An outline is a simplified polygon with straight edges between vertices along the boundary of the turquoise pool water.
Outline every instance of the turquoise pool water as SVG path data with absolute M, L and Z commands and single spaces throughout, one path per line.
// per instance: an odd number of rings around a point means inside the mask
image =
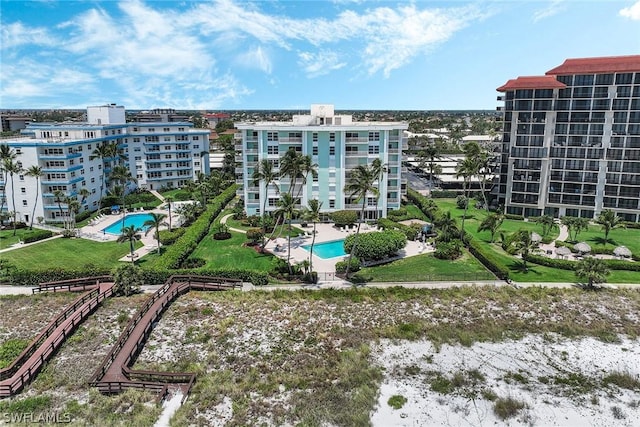
M 132 225 L 145 231 L 147 227 L 143 227 L 144 222 L 153 218 L 150 214 L 142 213 L 144 214 L 129 214 L 125 216 L 124 223 L 124 227 L 132 226 Z M 122 222 L 121 216 L 117 221 L 102 230 L 103 232 L 116 235 L 120 235 L 123 227 Z
M 321 258 L 325 259 L 348 255 L 344 251 L 344 239 L 334 241 L 319 243 L 315 244 L 313 250 L 314 255 L 316 255 Z M 303 245 L 302 248 L 310 252 L 311 245 Z

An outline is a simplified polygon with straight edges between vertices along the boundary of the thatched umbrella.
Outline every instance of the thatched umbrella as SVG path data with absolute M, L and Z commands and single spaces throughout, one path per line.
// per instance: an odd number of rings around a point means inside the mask
M 627 247 L 623 246 L 619 246 L 614 249 L 614 255 L 621 257 L 625 257 L 626 258 L 631 257 L 632 253 L 631 252 Z
M 557 247 L 555 250 L 555 252 L 557 255 L 562 257 L 570 255 L 572 252 L 568 247 L 562 246 L 561 247 Z
M 542 237 L 537 233 L 536 232 L 532 232 L 531 235 L 531 240 L 536 243 L 538 243 L 542 241 Z
M 591 247 L 585 242 L 581 242 L 575 245 L 574 244 L 574 249 L 578 252 L 582 254 L 591 252 Z

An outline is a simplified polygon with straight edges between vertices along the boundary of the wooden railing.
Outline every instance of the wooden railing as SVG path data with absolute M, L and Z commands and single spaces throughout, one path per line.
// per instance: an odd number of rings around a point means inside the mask
M 0 397 L 7 397 L 18 393 L 39 371 L 43 365 L 55 352 L 66 339 L 85 318 L 96 309 L 101 302 L 112 295 L 112 289 L 110 288 L 101 293 L 96 289 L 84 295 L 49 324 L 45 329 L 21 354 L 10 366 L 2 371 L 0 387 Z M 42 347 L 45 341 L 52 336 L 58 326 L 69 319 L 70 321 L 53 339 L 47 347 Z M 37 352 L 39 357 L 29 362 Z M 15 377 L 19 371 L 24 371 L 19 376 Z M 79 308 L 86 304 L 85 308 Z
M 110 276 L 100 276 L 96 277 L 88 277 L 82 278 L 40 283 L 37 287 L 32 289 L 32 294 L 43 292 L 54 292 L 62 290 L 67 291 L 83 291 L 90 287 L 98 286 L 104 282 L 113 282 L 113 278 Z
M 90 383 L 97 387 L 107 382 L 102 380 L 129 340 L 133 332 L 150 310 L 154 308 L 154 313 L 148 319 L 144 328 L 128 351 L 121 367 L 121 373 L 131 382 L 113 382 L 108 392 L 116 392 L 114 387 L 122 383 L 123 389 L 128 387 L 138 379 L 148 382 L 154 380 L 159 383 L 187 383 L 185 397 L 195 381 L 195 374 L 186 372 L 171 372 L 167 373 L 147 371 L 135 371 L 130 368 L 142 350 L 153 329 L 154 325 L 173 301 L 179 296 L 192 290 L 211 290 L 218 291 L 235 289 L 242 286 L 242 280 L 204 276 L 184 275 L 172 275 L 164 285 L 149 298 L 127 325 L 114 345 L 92 377 Z M 159 305 L 156 304 L 162 297 L 163 299 Z

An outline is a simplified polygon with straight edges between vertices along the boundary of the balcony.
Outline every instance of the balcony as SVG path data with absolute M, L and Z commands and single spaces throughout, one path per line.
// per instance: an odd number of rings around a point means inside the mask
M 282 137 L 278 139 L 280 143 L 289 143 L 287 144 L 296 143 L 302 143 L 302 137 Z
M 367 145 L 369 141 L 368 137 L 349 137 L 345 138 L 345 140 L 346 143 L 367 143 Z

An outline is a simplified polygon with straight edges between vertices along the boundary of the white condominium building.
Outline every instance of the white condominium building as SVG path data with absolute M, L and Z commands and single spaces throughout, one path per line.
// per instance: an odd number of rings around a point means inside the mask
M 30 222 L 37 194 L 38 198 L 34 218 L 42 217 L 47 222 L 63 222 L 54 192 L 60 189 L 66 196 L 75 197 L 82 205 L 81 211 L 98 209 L 101 191 L 103 196 L 107 194 L 108 188 L 102 188 L 103 170 L 107 175 L 116 164 L 126 165 L 135 181 L 129 185 L 129 190 L 136 188 L 157 190 L 168 187 L 179 187 L 194 179 L 198 172 L 209 174 L 209 129 L 194 129 L 192 124 L 187 122 L 155 123 L 125 123 L 125 107 L 113 105 L 87 107 L 87 123 L 33 123 L 23 130 L 21 137 L 2 140 L 0 144 L 7 144 L 17 156 L 15 160 L 23 171 L 14 176 L 14 194 L 12 194 L 11 180 L 4 181 L 4 172 L 0 177 L 0 198 L 4 198 L 3 211 L 14 211 L 13 198 L 17 221 Z M 103 145 L 115 143 L 123 155 L 112 158 L 93 157 L 94 150 Z M 37 180 L 25 172 L 32 166 L 41 166 L 43 174 L 37 190 Z M 89 196 L 82 197 L 78 194 L 82 188 L 89 190 Z
M 496 90 L 505 93 L 497 99 L 504 102 L 504 123 L 498 202 L 505 205 L 507 213 L 529 216 L 548 214 L 555 217 L 566 216 L 593 218 L 605 209 L 611 209 L 626 221 L 640 221 L 640 55 L 570 59 L 542 76 L 519 77 L 511 80 Z
M 369 194 L 366 201 L 366 219 L 386 217 L 388 210 L 399 209 L 402 195 L 407 186 L 402 177 L 402 151 L 406 144 L 403 134 L 409 125 L 401 122 L 354 122 L 351 115 L 336 115 L 332 104 L 312 104 L 310 114 L 304 115 L 294 115 L 291 122 L 246 122 L 234 124 L 241 131 L 236 148 L 239 153 L 237 160 L 243 166 L 236 169 L 239 181 L 243 184 L 242 194 L 248 215 L 260 214 L 266 197 L 266 211 L 274 211 L 281 194 L 288 190 L 290 182 L 283 177 L 267 187 L 264 182 L 254 186 L 252 177 L 260 161 L 266 159 L 273 164 L 274 170 L 278 173 L 281 157 L 290 149 L 311 156 L 312 163 L 317 165 L 318 175 L 314 180 L 310 175 L 300 192 L 300 206 L 305 207 L 310 199 L 318 199 L 322 204 L 322 212 L 326 213 L 346 209 L 360 210 L 362 201 L 353 200 L 343 191 L 351 170 L 360 165 L 368 165 L 378 158 L 386 167 L 386 172 L 376 185 L 379 190 L 379 198 Z M 296 185 L 303 185 L 300 179 Z

